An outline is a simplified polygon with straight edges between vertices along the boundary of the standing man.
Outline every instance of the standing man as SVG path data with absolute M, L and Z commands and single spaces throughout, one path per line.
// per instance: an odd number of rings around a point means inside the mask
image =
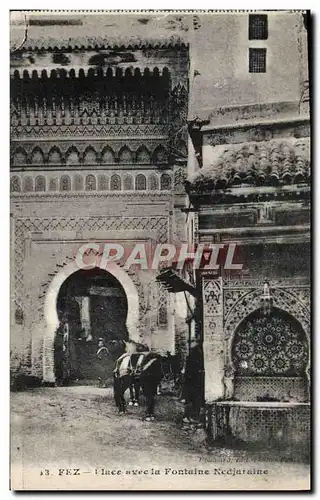
M 203 402 L 204 367 L 203 354 L 202 346 L 199 338 L 192 338 L 190 345 L 190 351 L 186 361 L 184 377 L 185 383 L 184 387 L 185 409 L 183 421 L 185 423 L 199 423 L 200 416 L 200 412 Z
M 99 374 L 98 379 L 99 383 L 99 387 L 106 387 L 106 382 L 108 371 L 108 366 L 110 362 L 110 352 L 106 346 L 105 347 L 104 339 L 99 337 L 98 342 L 98 349 L 96 355 L 98 359 L 99 367 Z

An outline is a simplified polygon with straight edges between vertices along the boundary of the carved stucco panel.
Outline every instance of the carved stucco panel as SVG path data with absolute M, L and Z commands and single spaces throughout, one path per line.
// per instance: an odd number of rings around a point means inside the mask
M 229 299 L 229 308 L 226 313 L 224 328 L 225 342 L 225 377 L 226 397 L 232 397 L 233 391 L 233 382 L 234 368 L 232 362 L 232 346 L 234 335 L 241 322 L 250 314 L 260 308 L 260 301 L 262 290 L 260 287 L 255 289 L 233 290 L 234 298 L 231 308 L 230 306 L 231 302 Z M 282 288 L 271 288 L 271 293 L 273 300 L 273 306 L 285 311 L 299 321 L 307 336 L 309 351 L 311 347 L 310 342 L 310 289 L 306 287 L 304 288 L 300 287 Z M 309 353 L 309 358 L 306 374 L 309 379 L 310 376 L 310 365 L 311 357 Z M 227 291 L 231 295 L 232 291 Z
M 205 379 L 205 397 L 207 402 L 215 400 L 223 396 L 224 388 L 223 382 L 224 372 L 224 351 L 223 328 L 223 294 L 222 279 L 208 279 L 204 278 L 203 281 L 203 346 L 204 357 Z

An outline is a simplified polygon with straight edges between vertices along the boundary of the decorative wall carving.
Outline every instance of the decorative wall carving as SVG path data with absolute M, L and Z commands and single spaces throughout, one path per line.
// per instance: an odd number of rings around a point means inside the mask
M 13 155 L 13 163 L 16 165 L 23 165 L 27 163 L 28 161 L 27 154 L 25 150 L 22 147 L 18 146 L 14 152 Z
M 132 152 L 128 146 L 123 146 L 120 150 L 118 154 L 118 158 L 120 163 L 130 164 L 133 163 L 133 156 Z
M 60 180 L 60 191 L 70 191 L 71 189 L 71 180 L 69 176 L 65 175 L 63 175 Z
M 112 148 L 108 147 L 106 147 L 102 150 L 101 155 L 102 163 L 105 164 L 111 164 L 115 163 L 116 159 L 116 157 L 115 153 Z
M 77 174 L 74 176 L 73 183 L 73 189 L 76 191 L 82 191 L 84 188 L 84 182 L 83 177 L 81 174 Z
M 44 163 L 44 155 L 42 151 L 39 147 L 36 147 L 33 151 L 31 155 L 31 163 L 40 165 Z
M 124 177 L 123 182 L 123 187 L 125 191 L 130 191 L 134 189 L 134 179 L 132 175 L 128 174 L 127 173 Z
M 302 385 L 302 390 L 298 391 L 300 400 L 304 401 L 308 396 L 307 382 L 310 358 L 308 352 L 310 345 L 310 288 L 306 280 L 285 279 L 271 281 L 270 286 L 275 314 L 279 311 L 280 316 L 290 317 L 295 329 L 289 328 L 287 333 L 290 339 L 283 333 L 286 326 L 280 325 L 279 342 L 277 340 L 279 325 L 275 325 L 274 333 L 269 329 L 259 344 L 259 339 L 264 332 L 257 323 L 252 330 L 249 325 L 252 314 L 258 314 L 261 306 L 261 297 L 264 280 L 237 279 L 220 281 L 214 278 L 203 277 L 203 321 L 204 351 L 206 378 L 206 398 L 210 401 L 219 397 L 230 398 L 234 397 L 234 384 L 237 380 L 237 397 L 245 392 L 245 379 L 241 379 L 244 374 L 249 375 L 255 370 L 255 376 L 261 376 L 266 375 L 268 370 L 278 371 L 280 375 L 295 375 L 303 378 Z M 264 349 L 261 342 L 272 342 L 276 350 L 280 347 L 289 350 L 287 355 L 283 356 L 281 350 L 274 353 L 270 347 L 265 346 L 268 357 L 268 361 L 263 357 Z M 298 372 L 292 372 L 292 367 L 288 366 L 288 356 L 297 359 Z M 291 385 L 281 383 L 281 397 L 287 398 Z M 260 393 L 265 396 L 264 387 L 260 386 Z M 304 340 L 298 347 L 296 341 L 301 342 L 302 336 Z M 300 332 L 295 339 L 296 331 Z M 251 366 L 251 372 L 246 372 Z M 249 366 L 247 358 L 251 360 Z M 247 362 L 242 365 L 243 360 Z M 271 395 L 275 394 L 274 390 Z
M 172 183 L 171 175 L 166 173 L 160 175 L 153 173 L 146 176 L 140 173 L 135 176 L 124 172 L 120 174 L 112 174 L 110 181 L 110 191 L 131 190 L 145 191 L 148 187 L 149 190 L 159 190 L 159 183 L 162 190 L 170 190 Z M 70 191 L 84 191 L 84 183 L 83 174 L 75 173 L 72 175 L 62 175 L 59 180 L 56 178 L 48 177 L 44 175 L 36 176 L 34 180 L 31 176 L 23 177 L 23 192 L 45 192 L 48 185 L 48 192 L 57 191 L 59 184 L 59 190 L 63 192 Z M 109 190 L 109 179 L 107 175 L 103 174 L 93 175 L 95 174 L 88 174 L 85 180 L 85 191 L 104 191 Z M 13 175 L 11 178 L 10 188 L 12 193 L 17 193 L 21 192 L 21 177 L 18 175 Z
M 166 163 L 168 159 L 167 154 L 166 148 L 164 146 L 160 145 L 155 148 L 153 153 L 152 156 L 152 163 L 157 164 L 162 164 Z
M 181 166 L 181 167 L 176 168 L 174 172 L 174 186 L 175 190 L 177 190 L 185 192 L 184 183 L 187 177 L 187 169 L 185 166 Z
M 157 175 L 155 174 L 150 174 L 148 177 L 148 189 L 151 190 L 158 190 L 159 188 L 159 179 Z
M 14 287 L 15 301 L 16 305 L 24 309 L 26 298 L 24 292 L 24 273 L 25 241 L 29 236 L 29 232 L 54 231 L 62 231 L 66 230 L 79 231 L 96 231 L 103 230 L 108 231 L 113 230 L 130 231 L 134 230 L 139 231 L 150 231 L 158 233 L 157 240 L 161 243 L 167 242 L 168 230 L 169 221 L 167 217 L 135 217 L 108 216 L 104 217 L 66 217 L 44 218 L 19 218 L 15 219 L 14 228 Z
M 145 140 L 153 151 L 151 154 L 148 148 L 144 145 L 139 144 L 135 139 L 130 143 L 130 147 L 119 139 L 113 142 L 112 146 L 104 146 L 102 140 L 97 141 L 95 145 L 95 149 L 82 139 L 81 141 L 75 140 L 71 147 L 67 142 L 60 141 L 59 145 L 49 149 L 49 144 L 33 147 L 34 142 L 25 142 L 23 146 L 16 146 L 12 143 L 11 162 L 12 166 L 29 165 L 57 165 L 66 164 L 67 166 L 82 165 L 103 165 L 122 164 L 126 165 L 137 164 L 149 164 L 162 165 L 168 163 L 168 155 L 166 147 L 157 140 L 146 137 Z
M 33 190 L 33 179 L 30 177 L 25 177 L 23 180 L 23 191 L 28 192 L 34 191 Z
M 51 164 L 57 164 L 55 165 L 62 163 L 63 160 L 62 157 L 60 150 L 59 151 L 58 147 L 54 146 L 49 152 L 48 157 L 48 163 Z
M 97 162 L 97 154 L 93 147 L 90 146 L 86 148 L 85 153 L 84 151 L 83 162 L 86 164 L 93 164 Z
M 159 86 L 156 81 L 149 77 L 141 84 L 140 80 L 130 78 L 130 87 L 120 86 L 118 78 L 109 79 L 107 87 L 104 80 L 94 79 L 89 82 L 90 95 L 84 94 L 83 81 L 72 79 L 67 82 L 78 82 L 78 89 L 69 88 L 67 94 L 63 89 L 62 80 L 46 80 L 46 86 L 53 82 L 49 98 L 43 96 L 41 87 L 37 86 L 37 81 L 31 80 L 26 86 L 24 78 L 15 86 L 17 80 L 13 80 L 11 98 L 12 102 L 11 109 L 11 120 L 14 125 L 42 125 L 51 124 L 62 125 L 81 124 L 114 123 L 132 124 L 147 123 L 168 123 L 169 117 L 168 79 Z M 54 94 L 58 84 L 60 84 L 60 95 Z M 94 88 L 97 84 L 99 88 L 95 93 Z M 134 80 L 136 87 L 131 84 Z M 167 89 L 163 87 L 165 82 Z
M 261 288 L 244 288 L 240 291 L 235 289 L 232 293 L 234 298 L 225 298 L 225 304 L 227 304 L 227 312 L 225 316 L 225 323 L 224 328 L 226 339 L 231 339 L 240 322 L 247 316 L 256 310 L 260 308 Z M 306 288 L 304 291 L 298 291 L 297 295 L 294 287 L 289 290 L 284 288 L 274 288 L 271 283 L 272 294 L 274 306 L 287 312 L 299 321 L 307 334 L 310 328 L 310 290 Z M 228 292 L 226 290 L 223 295 L 228 296 Z
M 66 153 L 65 158 L 66 165 L 78 165 L 80 162 L 80 155 L 78 151 L 75 147 L 70 147 Z
M 135 155 L 135 162 L 141 164 L 150 164 L 152 160 L 151 159 L 151 155 L 149 151 L 145 146 L 141 146 L 137 151 Z
M 35 179 L 35 191 L 46 191 L 46 180 L 44 176 L 37 176 Z
M 172 186 L 172 182 L 171 177 L 169 174 L 162 174 L 161 177 L 160 182 L 160 186 L 161 190 L 170 190 Z
M 96 178 L 95 176 L 90 174 L 86 178 L 85 189 L 89 191 L 96 190 L 97 186 L 96 185 Z
M 138 190 L 146 190 L 146 179 L 145 175 L 141 174 L 138 174 L 136 177 L 135 189 Z
M 50 178 L 49 185 L 49 191 L 57 191 L 58 189 L 58 179 L 56 178 Z
M 232 356 L 233 363 L 237 375 L 244 376 L 270 376 L 274 377 L 283 376 L 300 377 L 304 375 L 308 360 L 308 345 L 306 337 L 302 329 L 297 322 L 292 321 L 292 317 L 278 310 L 274 310 L 270 316 L 266 316 L 262 313 L 257 312 L 252 314 L 243 321 L 238 328 L 233 339 Z
M 164 286 L 160 283 L 158 283 L 158 299 L 157 304 L 158 302 L 157 317 L 157 324 L 160 328 L 161 327 L 167 326 L 168 322 L 168 307 L 169 301 L 168 292 Z
M 103 174 L 99 174 L 101 175 L 98 175 L 98 190 L 100 191 L 104 191 L 109 189 L 109 180 L 107 176 Z
M 32 125 L 26 123 L 22 125 L 15 125 L 11 120 L 11 138 L 17 140 L 22 138 L 28 138 L 32 139 L 50 137 L 54 138 L 69 137 L 77 138 L 92 137 L 98 138 L 105 137 L 119 137 L 123 136 L 128 137 L 146 138 L 159 137 L 166 140 L 168 133 L 168 124 L 149 124 L 145 123 L 135 124 L 120 124 L 116 118 L 113 123 L 104 123 L 103 116 L 98 119 L 100 123 L 94 124 L 89 123 L 85 124 L 72 124 L 66 125 L 63 123 L 53 125 L 45 124 L 40 126 L 36 124 Z M 25 163 L 22 158 L 21 162 Z
M 14 175 L 14 176 L 11 177 L 10 182 L 10 188 L 11 192 L 20 192 L 21 190 L 21 180 L 19 176 Z
M 205 280 L 203 286 L 203 297 L 204 303 L 206 310 L 206 314 L 208 317 L 220 315 L 222 314 L 222 284 L 221 280 Z
M 206 375 L 205 396 L 207 401 L 215 400 L 224 396 L 224 386 L 223 382 L 224 370 L 224 349 L 223 326 L 223 290 L 221 278 L 216 279 L 204 278 L 202 285 L 203 309 L 203 342 L 204 362 Z
M 111 176 L 110 183 L 110 190 L 115 191 L 120 191 L 121 189 L 121 178 L 118 174 L 114 174 Z

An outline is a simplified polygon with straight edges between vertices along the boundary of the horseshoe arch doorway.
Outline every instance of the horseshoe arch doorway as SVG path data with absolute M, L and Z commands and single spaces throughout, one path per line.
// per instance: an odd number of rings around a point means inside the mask
M 59 326 L 55 335 L 54 350 L 54 364 L 55 378 L 58 385 L 75 384 L 95 384 L 101 375 L 101 369 L 111 378 L 114 358 L 111 348 L 111 356 L 104 357 L 102 362 L 97 355 L 99 344 L 99 339 L 103 339 L 105 346 L 115 345 L 112 341 L 128 340 L 128 335 L 126 324 L 128 309 L 128 302 L 124 288 L 114 275 L 100 268 L 81 269 L 68 276 L 59 289 L 56 303 Z M 100 365 L 106 363 L 105 368 Z

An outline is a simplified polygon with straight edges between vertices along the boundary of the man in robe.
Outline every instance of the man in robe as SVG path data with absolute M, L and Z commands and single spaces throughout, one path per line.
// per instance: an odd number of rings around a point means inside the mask
M 111 356 L 110 352 L 106 346 L 103 338 L 99 338 L 98 341 L 98 349 L 96 355 L 98 359 L 98 369 L 99 373 L 98 375 L 99 387 L 106 387 L 106 381 L 108 377 L 108 370 L 110 362 L 110 358 Z
M 190 351 L 186 361 L 184 377 L 184 388 L 185 410 L 183 421 L 185 423 L 199 423 L 201 408 L 203 404 L 204 369 L 203 353 L 202 346 L 198 338 L 191 339 L 190 347 Z

